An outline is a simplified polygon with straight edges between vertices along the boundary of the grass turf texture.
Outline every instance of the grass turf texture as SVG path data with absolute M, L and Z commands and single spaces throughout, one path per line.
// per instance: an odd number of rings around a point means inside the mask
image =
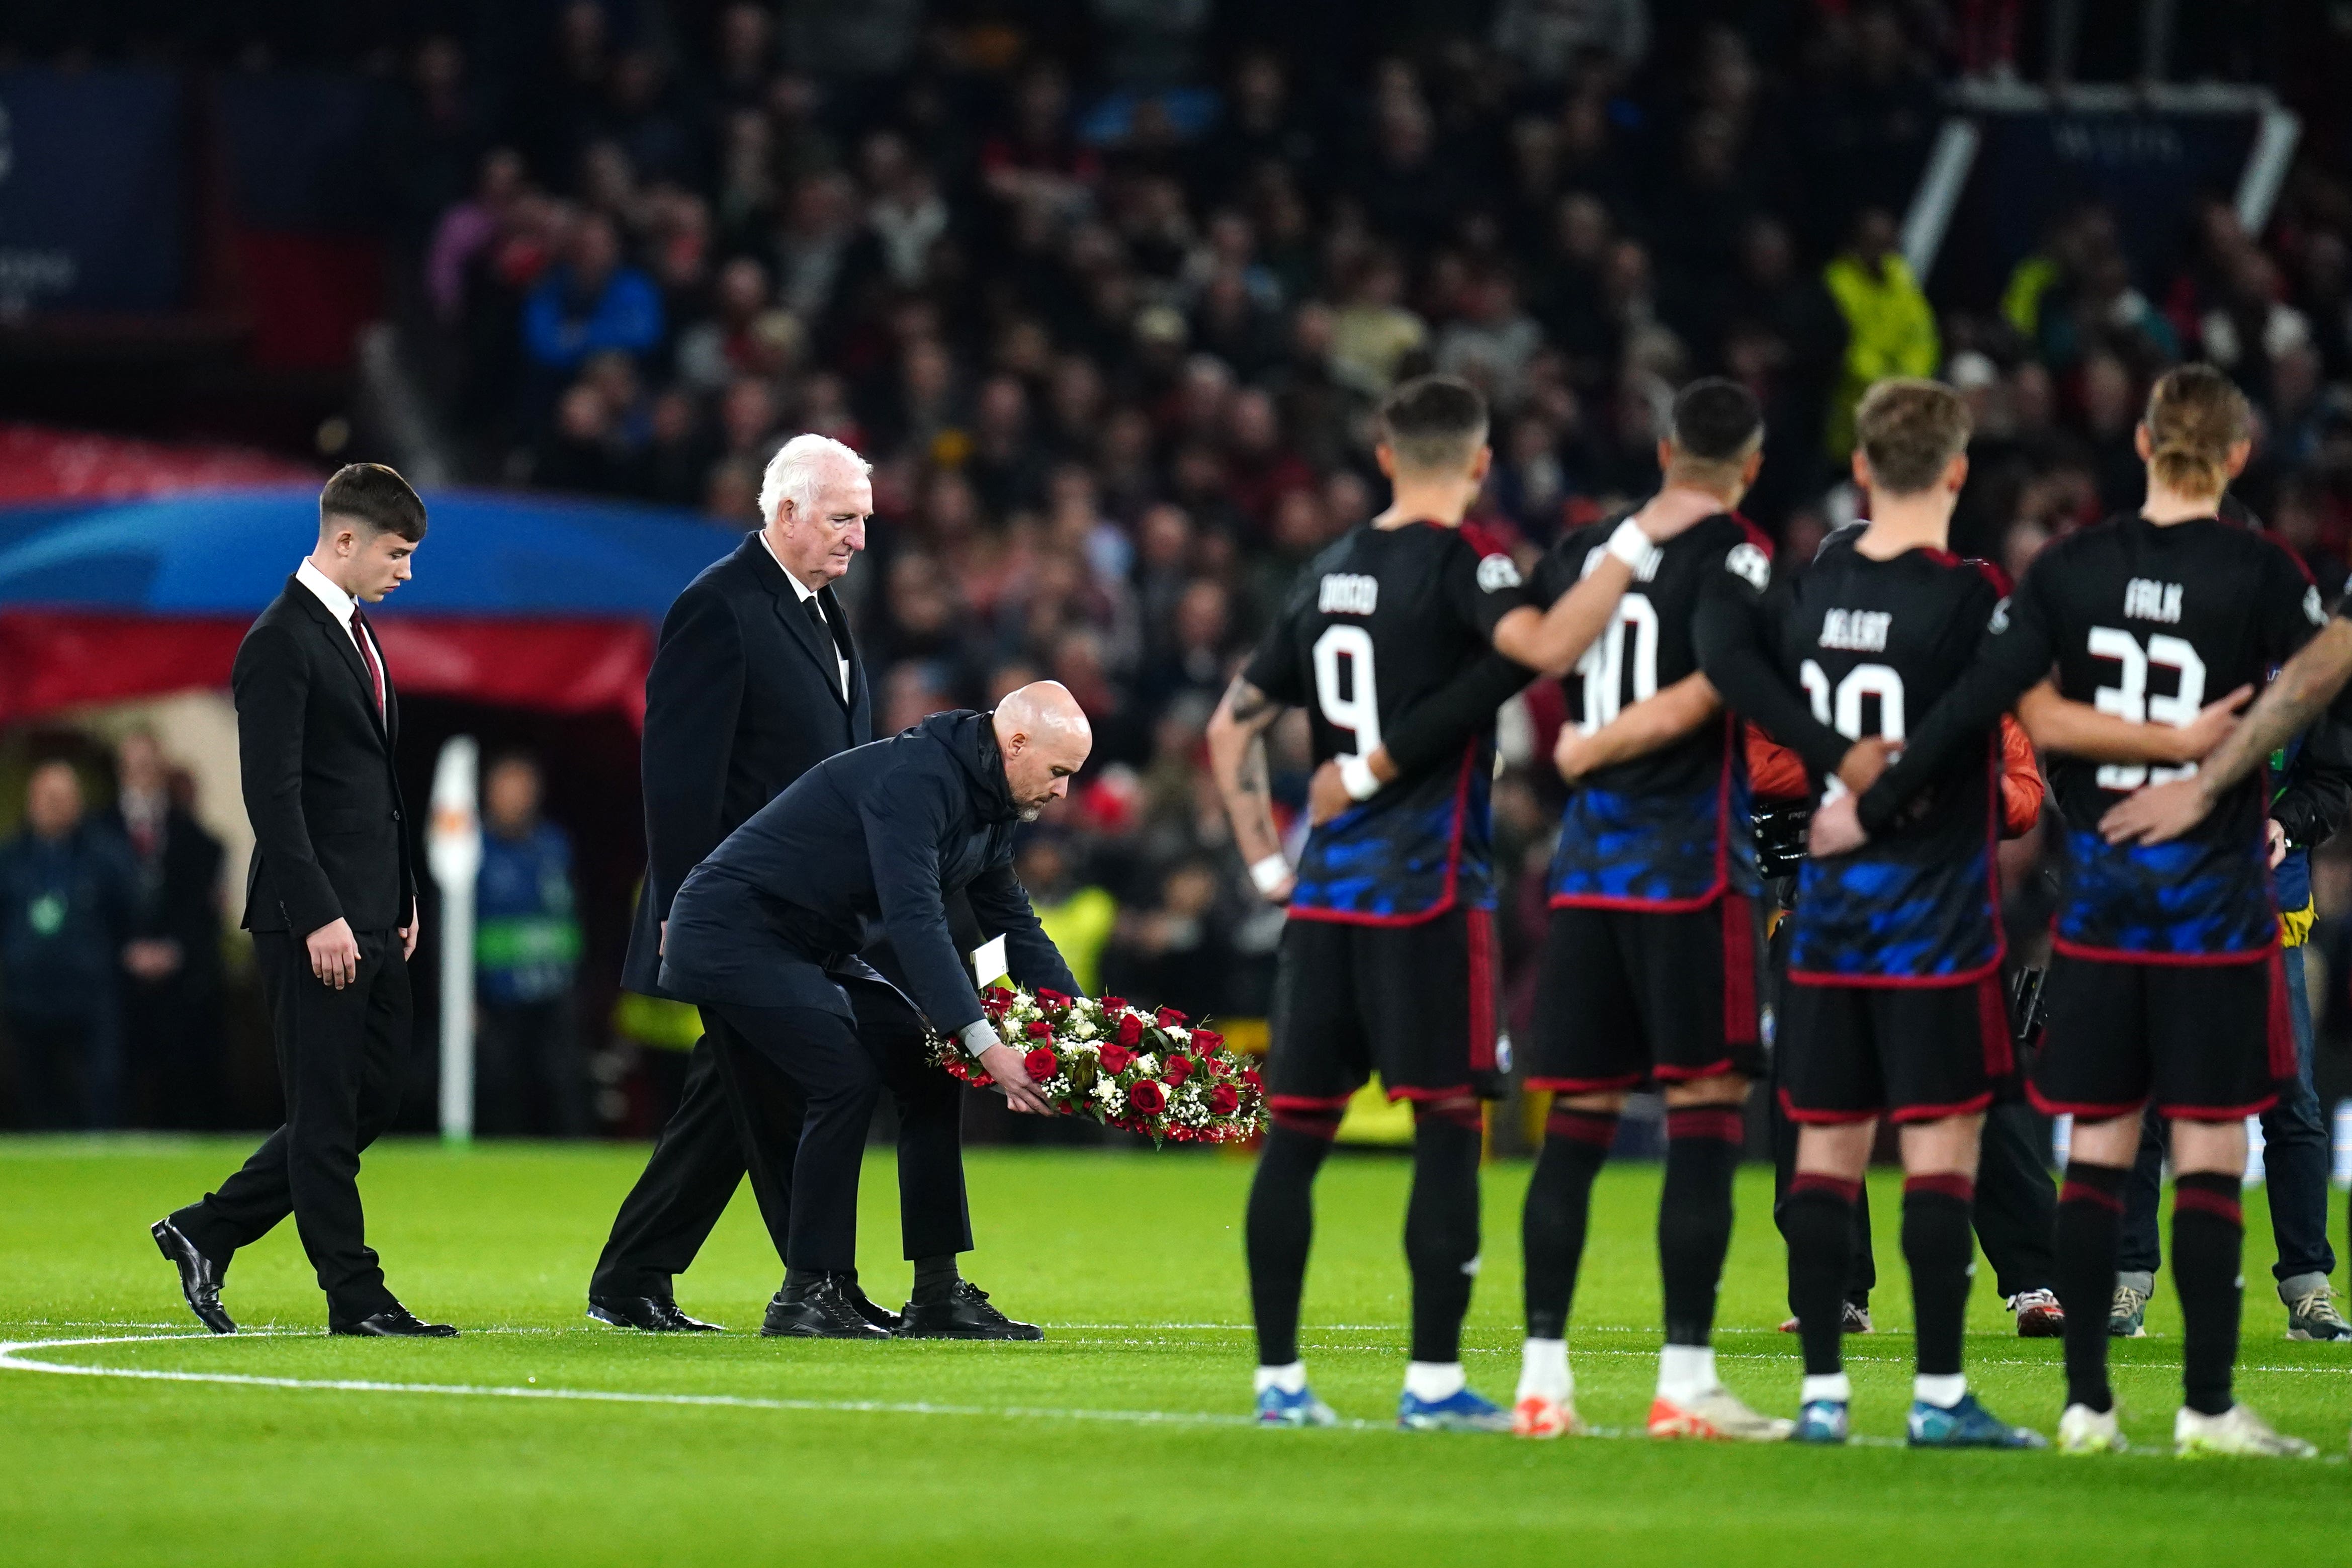
M 2337 1553 L 2352 1504 L 2347 1465 L 1799 1448 L 1402 1434 L 1388 1429 L 1403 1362 L 1402 1160 L 1341 1156 L 1323 1174 L 1304 1346 L 1318 1393 L 1367 1428 L 1280 1434 L 1244 1426 L 1251 1361 L 1239 1227 L 1250 1163 L 1233 1154 L 974 1152 L 969 1171 L 982 1248 L 966 1270 L 1012 1312 L 1049 1325 L 1042 1345 L 835 1344 L 755 1337 L 777 1267 L 743 1194 L 679 1291 L 682 1305 L 736 1331 L 659 1338 L 600 1329 L 581 1317 L 585 1277 L 642 1148 L 504 1146 L 458 1152 L 407 1142 L 371 1152 L 364 1179 L 373 1237 L 405 1301 L 469 1331 L 455 1342 L 332 1341 L 290 1223 L 236 1259 L 226 1299 L 242 1324 L 285 1332 L 16 1353 L 84 1366 L 838 1405 L 931 1403 L 968 1414 L 336 1391 L 0 1372 L 0 1552 L 10 1563 L 1150 1563 L 1184 1561 L 1517 1562 L 1606 1552 L 1617 1561 L 1983 1563 L 2003 1557 L 2175 1560 L 2205 1545 L 2249 1562 Z M 0 1337 L 18 1341 L 194 1330 L 145 1226 L 230 1170 L 244 1144 L 0 1141 Z M 1654 1166 L 1604 1174 L 1571 1338 L 1585 1418 L 1619 1430 L 1639 1427 L 1655 1374 Z M 2346 1349 L 2284 1342 L 2259 1193 L 2250 1194 L 2242 1394 L 2278 1425 L 2340 1457 L 2352 1403 Z M 1744 1170 L 1717 1342 L 1727 1381 L 1763 1409 L 1793 1411 L 1800 1367 L 1780 1318 L 1784 1276 L 1765 1170 Z M 1517 1373 L 1517 1208 L 1526 1166 L 1487 1171 L 1486 1250 L 1465 1352 L 1475 1387 L 1507 1401 Z M 1880 1334 L 1851 1343 L 1858 1431 L 1891 1440 L 1907 1406 L 1910 1349 L 1894 1183 L 1877 1194 Z M 1981 1264 L 1970 1315 L 1971 1380 L 1999 1413 L 2052 1429 L 2062 1394 L 2056 1342 L 2016 1341 Z M 2150 1340 L 2115 1346 L 2117 1387 L 2133 1442 L 2167 1448 L 2178 1387 L 2179 1318 L 2168 1284 L 2149 1311 Z M 866 1283 L 879 1300 L 902 1299 L 891 1164 L 880 1158 L 866 1173 Z M 1165 1423 L 1005 1411 L 1167 1413 Z

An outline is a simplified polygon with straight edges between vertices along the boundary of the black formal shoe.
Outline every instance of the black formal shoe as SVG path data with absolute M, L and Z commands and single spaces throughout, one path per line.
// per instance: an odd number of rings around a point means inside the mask
M 895 1334 L 903 1322 L 901 1315 L 879 1305 L 869 1298 L 853 1277 L 845 1282 L 845 1290 L 856 1312 L 868 1322 L 887 1334 Z
M 391 1307 L 357 1321 L 338 1321 L 331 1316 L 329 1332 L 333 1335 L 370 1337 L 424 1337 L 437 1338 L 457 1337 L 459 1331 L 452 1325 L 426 1323 L 418 1320 L 404 1307 L 395 1302 Z
M 770 1301 L 761 1331 L 761 1337 L 807 1337 L 849 1340 L 883 1340 L 892 1337 L 860 1313 L 850 1294 L 855 1285 L 840 1276 L 827 1274 L 808 1287 L 785 1287 Z
M 669 1298 L 591 1296 L 586 1315 L 593 1320 L 617 1328 L 629 1328 L 653 1332 L 723 1332 L 723 1326 L 696 1320 L 684 1313 Z
M 946 1299 L 930 1302 L 910 1301 L 906 1308 L 897 1337 L 915 1339 L 1038 1341 L 1045 1337 L 1043 1330 L 1035 1325 L 1012 1320 L 990 1304 L 987 1293 L 968 1281 L 958 1279 Z
M 218 1299 L 228 1263 L 226 1259 L 216 1262 L 204 1255 L 168 1216 L 151 1226 L 151 1234 L 163 1257 L 175 1266 L 185 1300 L 200 1321 L 214 1334 L 233 1334 L 237 1328 Z

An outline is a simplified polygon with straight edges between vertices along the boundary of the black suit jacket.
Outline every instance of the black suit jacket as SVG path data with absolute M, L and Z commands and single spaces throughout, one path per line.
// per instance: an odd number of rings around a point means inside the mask
M 782 569 L 754 531 L 732 553 L 705 569 L 680 595 L 666 616 L 648 679 L 641 761 L 648 860 L 622 978 L 625 989 L 667 996 L 659 983 L 659 928 L 687 875 L 735 829 L 819 762 L 873 738 L 866 674 L 833 588 L 819 591 L 849 662 L 849 694 L 841 690 L 835 648 L 823 639 Z
M 987 714 L 949 710 L 890 738 L 823 762 L 736 831 L 695 870 L 675 902 L 661 977 L 671 993 L 688 1000 L 764 1007 L 810 1007 L 854 1017 L 851 1003 L 826 973 L 886 933 L 914 1001 L 940 1031 L 952 1036 L 982 1016 L 976 987 L 950 927 L 945 906 L 950 894 L 964 893 L 983 933 L 1005 937 L 1009 971 L 1022 984 L 1078 994 L 1071 973 L 1038 921 L 1012 865 L 1018 818 Z
M 389 931 L 406 924 L 416 890 L 402 798 L 394 763 L 399 714 L 389 670 L 385 671 L 385 710 L 379 717 L 368 672 L 350 635 L 310 591 L 290 576 L 285 588 L 249 629 L 235 659 L 231 684 L 237 715 L 243 799 L 256 838 L 248 873 L 244 927 L 256 931 L 286 930 L 303 936 L 341 917 L 356 931 Z
M 219 968 L 220 919 L 217 890 L 225 848 L 185 808 L 175 804 L 167 806 L 152 856 L 142 860 L 132 847 L 129 852 L 140 877 L 131 936 L 138 938 L 170 938 L 182 947 L 182 967 L 175 977 L 210 976 Z M 105 817 L 128 847 L 131 844 L 129 825 L 117 805 Z

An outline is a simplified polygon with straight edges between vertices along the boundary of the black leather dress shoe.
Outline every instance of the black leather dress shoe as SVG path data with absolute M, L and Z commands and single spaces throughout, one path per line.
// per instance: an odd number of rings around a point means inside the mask
M 339 1321 L 331 1316 L 329 1332 L 334 1335 L 370 1337 L 457 1337 L 459 1330 L 451 1325 L 423 1322 L 397 1302 L 390 1307 L 360 1320 Z
M 150 1231 L 163 1256 L 176 1267 L 184 1298 L 199 1321 L 214 1334 L 233 1334 L 237 1327 L 218 1300 L 228 1263 L 226 1259 L 215 1261 L 202 1254 L 189 1238 L 168 1217 L 154 1223 Z
M 945 1300 L 930 1302 L 910 1301 L 906 1308 L 897 1335 L 901 1338 L 1011 1341 L 1039 1341 L 1045 1336 L 1039 1326 L 1012 1320 L 990 1304 L 987 1293 L 965 1280 L 958 1279 Z
M 887 1334 L 895 1334 L 902 1321 L 901 1315 L 879 1305 L 866 1295 L 853 1276 L 845 1283 L 845 1291 L 857 1313 L 868 1322 Z
M 587 1311 L 589 1318 L 610 1326 L 656 1332 L 722 1332 L 722 1326 L 693 1319 L 683 1312 L 670 1298 L 591 1296 Z
M 761 1331 L 761 1337 L 807 1337 L 850 1340 L 887 1340 L 892 1336 L 862 1315 L 849 1294 L 855 1286 L 839 1276 L 829 1275 L 804 1288 L 788 1287 L 779 1291 L 769 1304 Z

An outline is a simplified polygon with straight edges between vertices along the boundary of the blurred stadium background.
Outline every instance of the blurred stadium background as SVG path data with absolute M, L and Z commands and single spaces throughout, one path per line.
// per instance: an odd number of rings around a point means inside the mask
M 236 1128 L 275 1121 L 275 1070 L 235 921 L 246 845 L 224 682 L 236 636 L 305 549 L 315 486 L 340 461 L 390 461 L 428 491 L 434 534 L 382 626 L 405 702 L 408 796 L 424 801 L 444 739 L 475 736 L 495 785 L 480 922 L 483 1131 L 646 1136 L 663 1118 L 691 1025 L 613 990 L 642 849 L 635 740 L 653 629 L 671 594 L 753 523 L 760 466 L 789 434 L 823 430 L 876 460 L 879 524 L 845 584 L 886 729 L 1049 673 L 1079 692 L 1099 736 L 1082 789 L 1023 849 L 1023 873 L 1084 981 L 1229 1020 L 1262 1014 L 1278 925 L 1231 848 L 1201 752 L 1209 707 L 1301 562 L 1382 504 L 1365 416 L 1394 378 L 1433 365 L 1479 381 L 1497 405 L 1496 476 L 1475 525 L 1524 552 L 1644 491 L 1657 416 L 1680 381 L 1718 372 L 1754 384 L 1769 412 L 1769 464 L 1749 509 L 1794 560 L 1853 510 L 1841 474 L 1851 401 L 1876 375 L 1940 374 L 1969 393 L 1979 424 L 1957 543 L 2017 569 L 2053 535 L 2137 501 L 2130 426 L 2149 378 L 2185 357 L 2225 365 L 2261 408 L 2263 438 L 2241 495 L 2339 593 L 2352 543 L 2352 16 L 2320 0 L 1284 0 L 445 1 L 13 0 L 0 16 L 0 826 L 15 836 L 43 763 L 58 815 L 81 809 L 97 916 L 0 909 L 0 1126 Z M 1514 708 L 1498 805 L 1515 1013 L 1523 1016 L 1557 784 L 1544 766 L 1560 705 L 1549 689 Z M 2326 1103 L 2352 1078 L 2352 861 L 2323 856 L 2313 965 Z M 2015 931 L 2041 930 L 2037 839 L 2006 856 Z M 438 1055 L 427 984 L 407 1123 L 433 1125 Z M 0 857 L 4 897 L 40 847 L 15 837 Z M 1286 799 L 1305 783 L 1297 735 L 1282 743 Z

